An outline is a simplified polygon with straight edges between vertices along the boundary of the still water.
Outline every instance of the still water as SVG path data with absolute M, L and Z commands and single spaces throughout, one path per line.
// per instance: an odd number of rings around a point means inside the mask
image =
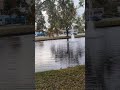
M 34 43 L 34 34 L 30 34 L 32 35 L 26 35 L 14 36 L 4 37 L 0 37 L 0 90 L 16 90 L 16 88 L 28 88 L 29 86 L 29 90 L 33 90 L 30 88 L 34 88 L 34 78 L 35 58 L 35 53 L 34 48 L 35 50 Z
M 63 68 L 72 67 L 78 65 L 84 65 L 85 63 L 85 38 L 83 37 L 81 38 L 76 38 L 73 40 L 66 41 L 68 40 L 66 39 L 59 40 L 55 40 L 43 41 L 35 42 L 35 72 L 39 72 L 51 70 L 61 69 Z

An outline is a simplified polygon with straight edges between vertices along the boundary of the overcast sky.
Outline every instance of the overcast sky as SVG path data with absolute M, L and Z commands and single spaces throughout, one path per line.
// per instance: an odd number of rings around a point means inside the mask
M 85 10 L 85 5 L 84 7 L 77 10 L 77 14 L 80 15 L 82 15 L 83 14 Z M 79 0 L 72 0 L 74 1 L 74 5 L 77 6 L 79 6 Z

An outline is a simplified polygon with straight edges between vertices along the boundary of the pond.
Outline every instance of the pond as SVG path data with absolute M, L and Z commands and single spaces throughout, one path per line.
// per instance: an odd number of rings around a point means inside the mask
M 35 42 L 35 72 L 39 72 L 51 70 L 64 69 L 62 68 L 72 67 L 78 65 L 84 65 L 85 63 L 85 38 L 84 37 L 80 38 L 76 38 L 73 40 L 70 39 L 68 42 L 67 39 L 58 40 L 54 40 L 44 41 Z
M 34 38 L 34 34 L 30 34 L 30 35 L 11 36 L 7 37 L 0 37 L 0 90 L 14 90 L 17 88 L 15 87 L 22 88 L 28 88 L 29 86 L 29 90 L 32 90 L 30 89 L 34 88 L 34 79 L 35 63 L 35 57 Z

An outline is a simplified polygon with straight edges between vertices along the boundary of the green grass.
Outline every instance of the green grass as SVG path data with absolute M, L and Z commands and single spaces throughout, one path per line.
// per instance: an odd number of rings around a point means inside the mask
M 35 74 L 35 78 L 36 90 L 84 90 L 85 88 L 85 67 L 83 64 L 82 66 L 78 66 L 65 69 L 56 70 L 41 72 Z

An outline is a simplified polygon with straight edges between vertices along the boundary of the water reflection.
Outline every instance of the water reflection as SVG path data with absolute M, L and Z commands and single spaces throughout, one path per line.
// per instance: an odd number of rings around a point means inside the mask
M 53 40 L 49 41 L 37 42 L 35 44 L 35 66 L 36 72 L 42 71 L 53 70 L 63 68 L 70 67 L 82 64 L 86 63 L 85 62 L 85 56 L 84 58 L 85 49 L 84 44 L 85 46 L 85 39 L 83 38 L 76 38 L 74 42 L 70 41 L 65 40 L 67 39 L 61 40 Z M 41 42 L 43 45 L 42 47 L 40 44 Z
M 106 28 L 97 28 L 94 30 L 98 33 L 102 33 L 104 35 L 98 35 L 96 34 L 93 39 L 94 32 L 90 38 L 87 34 L 86 43 L 86 73 L 86 90 L 120 90 L 120 40 L 118 39 L 120 35 L 119 34 L 120 32 L 119 27 L 108 27 Z
M 34 73 L 34 52 L 35 54 L 34 49 L 34 34 L 30 35 L 24 35 L 18 36 L 2 37 L 0 39 L 0 62 L 1 60 L 0 67 L 1 67 L 0 70 L 1 74 L 0 81 L 0 88 L 1 88 L 0 90 L 15 90 L 16 85 L 17 86 L 22 87 L 23 85 L 25 89 L 26 88 L 29 87 L 33 88 L 32 87 L 31 85 L 35 85 L 33 84 L 34 82 L 33 83 Z M 24 86 L 25 84 L 27 86 Z
M 9 44 L 13 50 L 21 49 L 18 47 L 21 47 L 21 41 L 20 37 L 19 37 L 15 36 L 17 37 L 12 37 L 8 39 Z

